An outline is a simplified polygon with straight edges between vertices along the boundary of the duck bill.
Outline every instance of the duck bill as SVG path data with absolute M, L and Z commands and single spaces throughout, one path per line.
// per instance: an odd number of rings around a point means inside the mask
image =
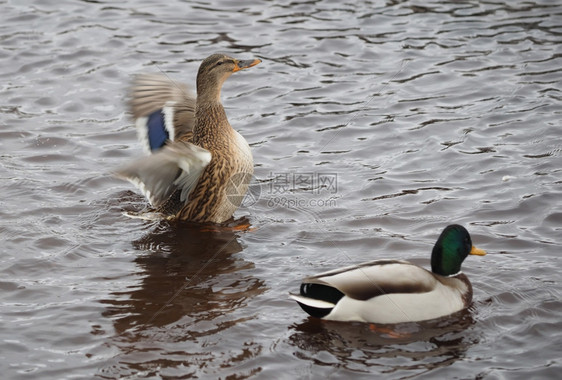
M 482 256 L 486 255 L 486 251 L 483 250 L 475 247 L 476 246 L 472 246 L 472 248 L 469 254 L 474 255 Z
M 260 63 L 262 61 L 259 59 L 255 59 L 253 60 L 243 60 L 237 61 L 235 62 L 235 66 L 233 70 L 233 72 L 236 72 L 247 68 L 252 67 Z

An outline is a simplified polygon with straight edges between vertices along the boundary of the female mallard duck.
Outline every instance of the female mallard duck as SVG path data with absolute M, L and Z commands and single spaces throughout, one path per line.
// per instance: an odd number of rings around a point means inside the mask
M 461 310 L 469 305 L 472 299 L 472 287 L 466 275 L 461 272 L 461 265 L 468 254 L 485 256 L 486 252 L 473 246 L 468 230 L 459 225 L 449 225 L 443 230 L 432 251 L 431 262 L 432 272 L 408 262 L 400 260 L 378 260 L 327 272 L 304 279 L 300 288 L 300 295 L 291 295 L 307 313 L 315 317 L 331 320 L 346 321 L 358 321 L 376 323 L 395 323 L 419 321 L 442 317 Z
M 240 204 L 247 189 L 253 170 L 253 159 L 248 143 L 229 123 L 220 99 L 221 88 L 225 80 L 234 72 L 257 65 L 261 60 L 257 59 L 245 61 L 238 60 L 222 54 L 213 54 L 204 60 L 199 68 L 197 78 L 197 96 L 196 101 L 184 85 L 178 85 L 165 76 L 157 75 L 142 75 L 137 77 L 133 85 L 131 107 L 140 139 L 144 142 L 151 155 L 137 160 L 119 170 L 117 174 L 138 186 L 156 210 L 173 218 L 202 223 L 206 222 L 221 223 L 229 219 Z

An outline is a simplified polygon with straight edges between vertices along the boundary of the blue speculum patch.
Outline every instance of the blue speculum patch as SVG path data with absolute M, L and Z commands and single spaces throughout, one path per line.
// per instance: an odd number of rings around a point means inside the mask
M 147 123 L 149 144 L 151 151 L 159 150 L 166 142 L 169 138 L 169 134 L 165 127 L 165 122 L 164 115 L 162 110 L 158 110 L 149 115 Z

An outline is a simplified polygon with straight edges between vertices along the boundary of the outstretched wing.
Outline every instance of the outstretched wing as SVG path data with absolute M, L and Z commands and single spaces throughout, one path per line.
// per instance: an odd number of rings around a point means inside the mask
M 179 141 L 167 145 L 157 152 L 149 156 L 138 159 L 117 171 L 116 175 L 128 180 L 137 186 L 149 200 L 152 206 L 159 207 L 177 190 L 181 190 L 181 200 L 186 201 L 190 193 L 197 183 L 201 174 L 212 158 L 211 153 L 207 150 L 185 141 Z
M 175 141 L 179 139 L 189 140 L 193 129 L 194 122 L 195 97 L 185 84 L 175 82 L 166 75 L 156 74 L 141 74 L 135 76 L 130 90 L 129 108 L 135 120 L 140 141 L 151 152 L 155 152 L 169 141 Z

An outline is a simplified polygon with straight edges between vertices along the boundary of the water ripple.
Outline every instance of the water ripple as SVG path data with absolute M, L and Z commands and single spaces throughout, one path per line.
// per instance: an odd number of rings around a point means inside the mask
M 560 5 L 550 1 L 516 2 L 335 3 L 323 0 L 243 3 L 215 1 L 153 3 L 137 0 L 116 3 L 43 0 L 39 3 L 4 3 L 0 31 L 1 90 L 0 99 L 0 152 L 2 260 L 0 348 L 5 358 L 2 373 L 11 378 L 137 377 L 288 378 L 320 377 L 459 377 L 554 377 L 559 373 L 560 301 L 559 267 L 560 199 Z M 126 91 L 133 73 L 162 71 L 175 80 L 193 84 L 200 59 L 218 50 L 241 58 L 261 57 L 263 64 L 228 79 L 221 94 L 230 122 L 251 144 L 262 194 L 256 203 L 237 212 L 253 226 L 250 233 L 199 231 L 190 226 L 126 218 L 123 213 L 143 210 L 147 202 L 129 185 L 109 175 L 124 162 L 142 154 L 126 109 Z M 468 260 L 463 268 L 474 284 L 474 304 L 466 311 L 439 321 L 390 327 L 358 324 L 327 324 L 309 319 L 287 297 L 305 275 L 377 258 L 402 258 L 428 267 L 432 244 L 443 226 L 453 222 L 467 225 L 475 243 L 490 253 L 480 260 Z M 278 175 L 292 177 L 332 175 L 333 185 L 293 183 L 282 193 L 275 191 Z

